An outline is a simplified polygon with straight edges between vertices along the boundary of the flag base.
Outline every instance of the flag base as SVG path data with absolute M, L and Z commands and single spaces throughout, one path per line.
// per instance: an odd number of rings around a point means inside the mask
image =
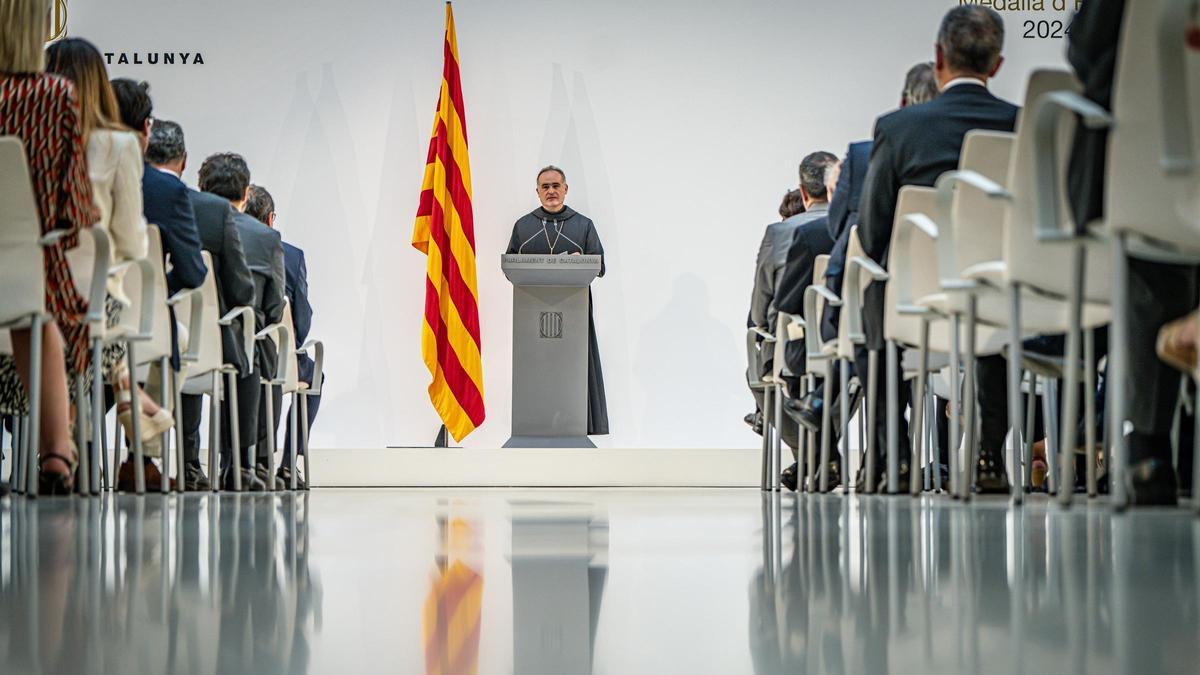
M 446 426 L 442 425 L 434 442 L 434 448 L 445 448 L 449 447 L 449 441 L 448 432 Z
M 528 448 L 532 449 L 549 448 L 573 448 L 592 449 L 597 448 L 588 436 L 513 436 L 504 444 L 502 448 Z

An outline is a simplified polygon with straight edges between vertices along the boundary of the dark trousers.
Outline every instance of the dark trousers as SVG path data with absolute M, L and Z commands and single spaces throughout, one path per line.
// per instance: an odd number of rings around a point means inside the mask
M 268 461 L 268 454 L 272 446 L 269 440 L 270 435 L 275 434 L 274 439 L 278 438 L 277 432 L 281 418 L 282 396 L 281 386 L 270 386 L 272 401 L 272 417 L 268 420 L 265 398 L 261 398 L 258 410 L 258 423 L 256 433 L 256 458 L 258 463 L 266 465 Z
M 1181 374 L 1158 359 L 1155 349 L 1157 334 L 1163 325 L 1188 313 L 1197 306 L 1197 267 L 1188 265 L 1165 265 L 1131 259 L 1129 263 L 1129 298 L 1130 304 L 1128 333 L 1129 365 L 1126 382 L 1129 398 L 1128 413 L 1134 429 L 1129 442 L 1130 462 L 1154 458 L 1169 464 L 1171 460 L 1170 432 L 1178 397 Z M 1181 455 L 1190 449 L 1181 447 Z
M 887 447 L 887 367 L 886 350 L 880 350 L 877 361 L 876 416 L 874 430 L 878 455 L 877 460 L 885 460 Z M 903 378 L 903 349 L 898 349 L 897 367 L 898 397 L 898 432 L 900 465 L 906 465 L 911 459 L 911 447 L 908 422 L 905 417 L 905 413 L 910 404 L 911 392 Z M 864 384 L 864 396 L 868 375 L 868 350 L 860 345 L 855 352 L 855 366 Z M 886 470 L 886 463 L 876 464 L 882 470 Z M 864 405 L 870 403 L 864 397 Z M 873 433 L 869 428 L 868 433 Z
M 242 451 L 241 459 L 244 467 L 250 467 L 250 450 L 257 438 L 258 413 L 260 394 L 259 377 L 254 374 L 237 378 L 236 383 L 238 399 L 239 445 Z M 203 408 L 203 397 L 198 395 L 182 395 L 183 434 L 185 461 L 198 465 L 199 461 L 201 415 Z M 230 450 L 232 446 L 229 421 L 230 401 L 227 395 L 221 406 L 221 464 L 226 467 L 231 459 Z
M 310 431 L 320 407 L 321 395 L 308 397 L 307 404 L 307 421 L 302 418 L 298 418 L 298 424 L 303 424 L 307 423 L 307 427 Z M 290 424 L 285 427 L 285 432 L 284 457 L 282 461 L 282 466 L 290 467 L 291 457 L 291 445 L 293 441 Z M 300 444 L 297 448 L 297 456 L 304 454 L 305 448 L 302 439 L 305 438 L 303 429 L 298 428 L 297 431 L 302 437 L 296 441 Z M 292 408 L 298 405 L 298 401 L 293 401 L 291 404 Z M 290 407 L 289 409 L 289 418 L 290 420 Z

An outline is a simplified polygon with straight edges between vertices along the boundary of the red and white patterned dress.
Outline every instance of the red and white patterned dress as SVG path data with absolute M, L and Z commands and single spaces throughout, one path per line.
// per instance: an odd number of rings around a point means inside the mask
M 64 336 L 67 371 L 77 374 L 86 372 L 89 365 L 88 328 L 84 320 L 86 300 L 76 291 L 65 252 L 77 245 L 79 229 L 91 227 L 100 217 L 93 200 L 86 161 L 86 149 L 80 127 L 80 114 L 72 83 L 59 77 L 42 73 L 16 74 L 0 74 L 0 136 L 17 136 L 23 140 L 43 233 L 56 229 L 68 229 L 72 233 L 45 251 L 46 305 Z

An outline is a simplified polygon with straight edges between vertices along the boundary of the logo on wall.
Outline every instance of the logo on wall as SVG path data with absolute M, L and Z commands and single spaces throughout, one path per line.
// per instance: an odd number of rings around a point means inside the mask
M 50 33 L 47 38 L 46 42 L 52 42 L 65 37 L 67 30 L 67 0 L 53 0 L 53 12 L 51 18 L 51 22 Z
M 560 312 L 542 312 L 540 316 L 540 337 L 544 339 L 562 339 L 563 335 L 563 314 Z

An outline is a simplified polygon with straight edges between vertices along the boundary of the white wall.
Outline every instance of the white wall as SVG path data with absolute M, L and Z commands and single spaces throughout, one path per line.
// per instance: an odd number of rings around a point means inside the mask
M 757 245 L 785 190 L 795 186 L 799 158 L 817 148 L 842 154 L 849 141 L 869 137 L 874 117 L 896 103 L 906 68 L 931 56 L 937 21 L 956 0 L 817 2 L 746 0 L 741 2 L 509 0 L 458 3 L 455 8 L 471 146 L 488 421 L 464 443 L 469 447 L 497 446 L 509 436 L 512 293 L 498 266 L 514 220 L 536 205 L 532 175 L 543 163 L 560 163 L 570 175 L 570 205 L 595 219 L 608 253 L 608 275 L 593 286 L 613 434 L 598 443 L 610 447 L 746 447 L 756 442 L 740 418 L 753 406 L 744 385 L 744 324 Z M 150 80 L 158 118 L 178 120 L 189 136 L 191 185 L 203 156 L 230 149 L 247 156 L 255 180 L 276 196 L 284 237 L 306 250 L 315 318 L 313 334 L 327 343 L 328 388 L 312 441 L 319 447 L 429 445 L 437 429 L 419 349 L 424 258 L 408 245 L 441 72 L 443 5 L 434 1 L 314 0 L 71 0 L 69 30 L 110 52 L 201 51 L 205 66 L 111 66 L 111 74 Z M 1007 63 L 994 88 L 1015 101 L 1032 66 L 1063 64 L 1063 41 L 1022 39 L 1019 22 L 1034 15 L 1008 14 Z

